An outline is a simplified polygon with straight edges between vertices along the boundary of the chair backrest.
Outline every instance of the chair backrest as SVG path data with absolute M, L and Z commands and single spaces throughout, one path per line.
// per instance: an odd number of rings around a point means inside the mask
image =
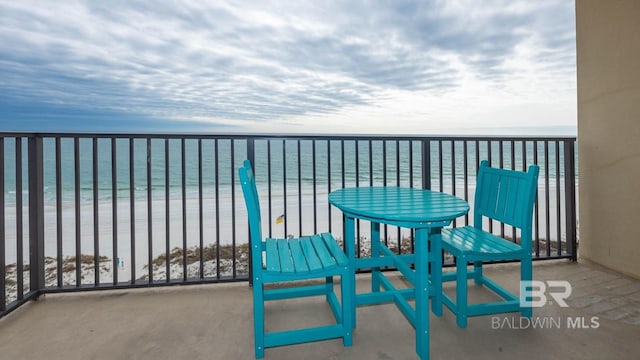
M 531 233 L 533 210 L 536 195 L 539 169 L 538 165 L 531 165 L 526 173 L 518 171 L 493 168 L 489 166 L 489 162 L 485 160 L 481 162 L 478 172 L 474 203 L 474 226 L 482 229 L 482 217 L 487 217 L 521 229 L 523 241 L 531 238 Z
M 261 261 L 262 237 L 261 217 L 260 210 L 259 199 L 254 175 L 249 160 L 244 160 L 243 166 L 238 169 L 242 189 L 246 205 L 249 222 L 251 247 L 253 251 L 254 258 L 259 257 L 260 261 Z M 254 265 L 254 269 L 256 269 L 255 264 Z M 259 268 L 261 268 L 261 262 Z

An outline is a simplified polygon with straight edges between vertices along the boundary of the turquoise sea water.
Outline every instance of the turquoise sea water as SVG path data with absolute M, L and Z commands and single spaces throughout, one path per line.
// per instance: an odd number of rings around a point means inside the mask
M 313 142 L 309 140 L 255 140 L 255 170 L 259 187 L 266 187 L 269 181 L 274 192 L 283 192 L 285 176 L 287 189 L 310 191 L 315 181 L 316 189 L 325 190 L 358 184 L 422 186 L 422 155 L 421 143 L 417 141 L 386 141 L 320 140 Z M 246 140 L 205 140 L 201 142 L 202 187 L 204 194 L 229 192 L 237 169 L 246 156 Z M 80 139 L 78 144 L 80 201 L 92 201 L 94 197 L 94 182 L 97 187 L 99 201 L 113 198 L 112 157 L 112 140 L 108 139 L 97 139 L 97 167 L 94 181 L 94 145 L 92 139 Z M 165 198 L 167 182 L 170 198 L 181 198 L 183 185 L 182 141 L 178 139 L 152 139 L 150 146 L 152 198 Z M 523 170 L 523 159 L 527 165 L 534 162 L 534 142 L 516 142 L 504 141 L 501 146 L 497 141 L 491 143 L 491 150 L 486 142 L 480 142 L 477 150 L 475 142 L 467 142 L 467 180 L 473 183 L 477 160 L 492 158 L 492 165 Z M 464 186 L 465 174 L 463 141 L 445 142 L 431 142 L 431 188 L 443 188 Z M 60 140 L 62 202 L 74 201 L 76 184 L 74 140 L 69 137 Z M 130 198 L 130 141 L 126 139 L 115 139 L 116 197 L 124 199 Z M 186 139 L 184 143 L 184 185 L 187 198 L 197 198 L 199 194 L 199 171 L 198 140 Z M 563 144 L 550 143 L 545 152 L 544 142 L 538 142 L 537 162 L 541 167 L 541 179 L 547 176 L 552 183 L 556 180 L 556 174 L 563 176 Z M 147 139 L 134 139 L 133 144 L 134 179 L 133 186 L 136 200 L 147 198 Z M 44 139 L 44 192 L 46 204 L 56 204 L 56 157 L 55 140 Z M 14 138 L 5 138 L 4 145 L 5 204 L 13 204 L 16 200 L 16 146 Z M 28 183 L 27 142 L 22 140 L 22 167 L 23 193 L 27 195 Z M 556 162 L 556 152 L 560 155 L 558 168 Z

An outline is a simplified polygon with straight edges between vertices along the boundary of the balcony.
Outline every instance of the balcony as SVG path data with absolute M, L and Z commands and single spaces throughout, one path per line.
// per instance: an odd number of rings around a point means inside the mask
M 0 321 L 0 347 L 5 358 L 110 358 L 253 359 L 251 288 L 245 282 L 234 283 L 107 291 L 47 295 L 21 308 Z M 460 329 L 455 324 L 455 318 L 446 308 L 441 319 L 431 315 L 431 359 L 514 359 L 635 359 L 640 348 L 637 337 L 640 321 L 640 282 L 596 267 L 559 260 L 534 263 L 535 278 L 541 280 L 566 279 L 572 284 L 573 292 L 567 300 L 568 307 L 548 304 L 534 311 L 533 323 L 522 322 L 516 313 L 472 318 L 467 329 Z M 271 349 L 266 352 L 266 359 L 416 359 L 413 329 L 393 304 L 357 308 L 358 326 L 354 333 L 354 345 L 344 349 L 340 339 Z M 299 301 L 269 303 L 267 323 L 270 328 L 291 326 L 291 316 L 281 317 L 279 310 L 286 306 L 287 313 L 300 310 L 299 321 L 321 324 L 331 320 L 331 315 L 321 298 L 309 298 Z M 488 272 L 513 290 L 519 287 L 513 275 L 518 269 L 512 264 L 499 264 L 487 267 Z M 368 274 L 358 276 L 358 287 L 367 287 Z M 488 295 L 470 288 L 470 294 L 475 300 Z
M 536 162 L 541 169 L 534 220 L 534 274 L 536 280 L 568 280 L 574 288 L 567 308 L 548 303 L 535 312 L 536 324 L 524 323 L 515 315 L 471 319 L 469 330 L 458 329 L 450 312 L 432 320 L 431 354 L 434 358 L 511 357 L 539 349 L 557 358 L 599 354 L 629 356 L 636 345 L 631 339 L 618 346 L 612 344 L 631 337 L 640 322 L 640 285 L 636 281 L 576 262 L 578 244 L 576 202 L 577 173 L 575 157 L 575 138 L 533 137 L 298 136 L 93 134 L 0 134 L 0 193 L 0 231 L 5 235 L 0 250 L 0 348 L 20 358 L 76 356 L 81 357 L 188 357 L 252 358 L 251 302 L 247 258 L 247 221 L 235 172 L 241 161 L 248 157 L 255 166 L 264 217 L 263 233 L 272 236 L 294 236 L 327 230 L 343 240 L 342 214 L 326 203 L 329 191 L 348 186 L 386 185 L 428 188 L 448 192 L 472 202 L 477 164 L 486 158 L 495 166 L 521 170 Z M 354 348 L 342 348 L 339 341 L 269 350 L 268 358 L 415 358 L 412 328 L 392 305 L 383 305 L 383 316 L 367 307 L 359 308 Z M 413 251 L 413 233 L 389 225 L 381 231 L 384 242 L 398 254 Z M 511 264 L 495 264 L 488 269 L 517 289 Z M 368 225 L 357 224 L 357 256 L 367 256 Z M 487 224 L 495 234 L 518 241 L 518 232 L 502 223 Z M 323 321 L 325 313 L 319 301 L 313 315 L 297 317 L 302 321 Z M 276 304 L 268 321 L 274 326 L 282 325 Z M 471 214 L 455 220 L 451 226 L 469 225 Z M 359 286 L 366 286 L 367 273 L 359 276 Z M 296 301 L 287 304 L 288 310 L 300 306 Z M 480 299 L 487 294 L 471 293 L 472 298 Z M 284 213 L 283 223 L 274 220 Z

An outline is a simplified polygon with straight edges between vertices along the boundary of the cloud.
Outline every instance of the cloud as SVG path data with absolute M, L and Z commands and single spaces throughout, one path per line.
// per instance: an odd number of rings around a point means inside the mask
M 506 91 L 513 102 L 540 102 L 549 89 L 563 83 L 567 103 L 575 91 L 575 40 L 572 4 L 567 2 L 489 1 L 352 1 L 302 2 L 256 1 L 229 2 L 167 1 L 159 2 L 137 1 L 78 1 L 60 2 L 0 1 L 0 104 L 18 104 L 12 107 L 2 105 L 0 125 L 39 110 L 64 109 L 90 114 L 120 114 L 127 117 L 204 122 L 215 124 L 261 124 L 260 129 L 279 124 L 303 123 L 333 116 L 340 122 L 354 109 L 381 119 L 391 113 L 393 102 L 408 103 L 407 99 L 432 105 L 441 99 L 445 104 L 476 87 Z M 412 107 L 413 123 L 425 115 L 451 117 L 450 113 L 435 113 L 420 104 Z M 538 78 L 537 87 L 523 86 L 533 77 Z

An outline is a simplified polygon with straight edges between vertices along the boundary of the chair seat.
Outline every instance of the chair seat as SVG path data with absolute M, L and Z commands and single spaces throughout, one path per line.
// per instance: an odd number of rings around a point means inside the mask
M 329 233 L 324 233 L 298 238 L 280 239 L 266 238 L 266 266 L 265 270 L 266 274 L 284 276 L 288 275 L 295 276 L 333 272 L 349 264 L 348 259 L 333 236 Z
M 502 260 L 517 259 L 522 256 L 523 250 L 521 246 L 497 236 L 472 226 L 466 226 L 461 228 L 445 229 L 442 230 L 442 248 L 455 256 L 465 256 L 468 261 L 481 260 Z

